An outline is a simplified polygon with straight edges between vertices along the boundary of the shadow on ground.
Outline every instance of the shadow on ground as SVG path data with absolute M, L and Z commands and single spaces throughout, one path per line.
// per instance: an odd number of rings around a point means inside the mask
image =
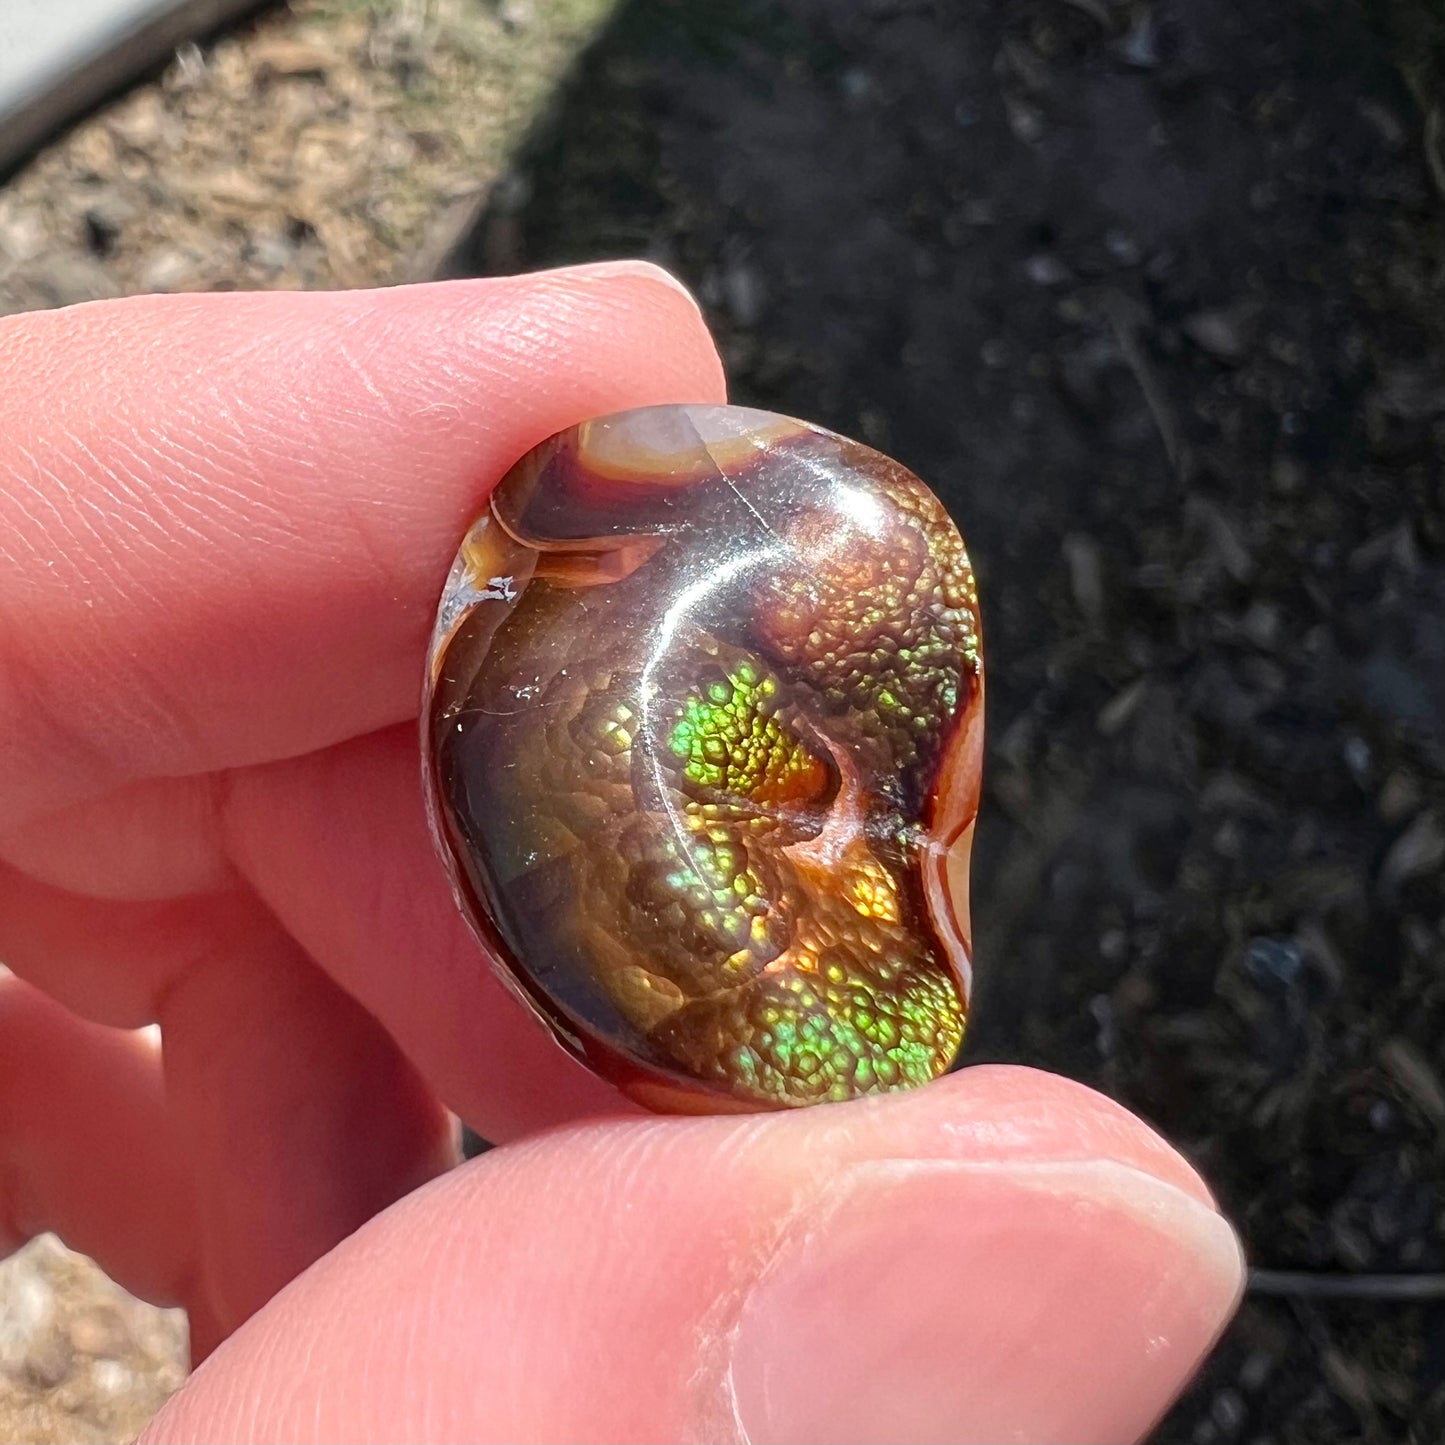
M 1445 497 L 1445 134 L 1439 105 L 1445 26 L 1425 3 L 1248 5 L 1244 0 L 1005 0 L 991 4 L 631 1 L 591 52 L 459 255 L 457 273 L 484 274 L 612 255 L 648 254 L 697 289 L 723 342 L 737 399 L 816 419 L 887 449 L 931 480 L 964 526 L 980 574 L 990 661 L 990 758 L 976 890 L 981 984 L 968 1058 L 1022 1059 L 1090 1081 L 1155 1121 L 1197 1159 L 1244 1231 L 1255 1265 L 1313 1271 L 1438 1272 L 1445 1187 Z M 1202 1380 L 1157 1432 L 1160 1443 L 1436 1440 L 1445 1433 L 1445 1307 L 1253 1296 Z

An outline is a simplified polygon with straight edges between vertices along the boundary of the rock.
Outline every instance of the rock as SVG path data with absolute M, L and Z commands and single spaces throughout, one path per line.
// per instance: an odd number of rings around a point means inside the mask
M 317 42 L 294 36 L 278 33 L 265 36 L 252 46 L 249 58 L 260 76 L 274 75 L 293 77 L 308 76 L 322 78 L 338 58 L 333 50 Z
M 1114 47 L 1114 53 L 1129 66 L 1142 70 L 1151 70 L 1157 67 L 1160 61 L 1156 26 L 1152 11 L 1145 9 L 1124 36 Z
M 1246 967 L 1251 977 L 1262 986 L 1278 991 L 1292 990 L 1301 980 L 1304 968 L 1304 955 L 1298 943 L 1293 940 L 1281 940 L 1257 936 L 1248 942 L 1246 954 Z
M 42 1391 L 50 1390 L 71 1376 L 74 1363 L 74 1353 L 58 1333 L 45 1333 L 35 1340 L 24 1358 L 19 1374 L 22 1381 L 33 1388 Z
M 165 248 L 153 254 L 141 273 L 141 280 L 145 290 L 153 292 L 165 292 L 179 289 L 195 272 L 195 260 L 177 248 Z
M 1438 1072 L 1422 1052 L 1409 1039 L 1396 1035 L 1387 1040 L 1381 1048 L 1379 1057 L 1382 1064 L 1404 1091 L 1437 1128 L 1445 1128 L 1445 1087 Z
M 40 256 L 46 248 L 48 236 L 46 220 L 39 210 L 14 205 L 10 198 L 0 198 L 0 257 L 15 263 L 27 263 Z
M 1039 286 L 1054 287 L 1066 284 L 1073 279 L 1073 273 L 1054 254 L 1043 252 L 1029 257 L 1024 263 L 1024 271 L 1030 281 Z
M 90 1261 L 64 1248 L 53 1236 L 41 1236 L 0 1265 L 0 1442 L 103 1442 L 131 1440 L 182 1379 L 185 1371 L 185 1326 L 180 1311 L 157 1309 L 136 1300 L 111 1282 Z
M 525 30 L 536 21 L 536 10 L 532 0 L 501 0 L 498 10 L 499 19 L 508 30 L 513 32 Z
M 1143 253 L 1137 240 L 1130 232 L 1119 228 L 1111 228 L 1105 233 L 1104 242 L 1106 250 L 1111 259 L 1119 266 L 1130 267 L 1138 265 L 1142 259 Z
M 54 306 L 63 306 L 81 302 L 112 297 L 119 294 L 112 274 L 94 259 L 86 255 L 62 252 L 50 258 L 39 278 Z
M 69 1341 L 72 1349 L 81 1354 L 99 1358 L 119 1358 L 132 1348 L 134 1343 L 128 1326 L 119 1309 L 97 1308 L 74 1321 L 69 1328 Z
M 764 301 L 764 291 L 762 279 L 756 268 L 741 260 L 727 267 L 722 276 L 722 285 L 730 313 L 741 327 L 750 328 L 755 325 L 762 312 Z
M 1186 318 L 1181 325 L 1184 334 L 1197 346 L 1218 361 L 1233 365 L 1244 361 L 1252 343 L 1255 311 L 1252 303 L 1242 303 L 1229 307 L 1199 311 Z
M 1387 897 L 1394 895 L 1401 887 L 1418 877 L 1435 872 L 1445 860 L 1445 828 L 1435 813 L 1427 811 L 1421 813 L 1390 847 L 1381 865 L 1378 879 L 1380 891 Z
M 1064 538 L 1063 550 L 1075 602 L 1081 614 L 1091 627 L 1102 626 L 1105 612 L 1105 594 L 1101 554 L 1098 542 L 1090 535 L 1075 532 Z

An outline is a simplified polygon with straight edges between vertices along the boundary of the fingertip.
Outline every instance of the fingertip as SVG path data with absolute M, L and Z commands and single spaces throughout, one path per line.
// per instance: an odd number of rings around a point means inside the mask
M 764 1441 L 1116 1441 L 1140 1435 L 1184 1386 L 1240 1297 L 1240 1249 L 1228 1224 L 1192 1191 L 1165 1180 L 1145 1149 L 1087 1094 L 1027 1070 L 990 1070 L 908 1095 L 787 1114 L 586 1122 L 532 1137 L 449 1174 L 370 1223 L 251 1321 L 165 1410 L 145 1439 L 238 1438 L 702 1439 Z M 311 1340 L 304 1369 L 285 1342 Z
M 507 281 L 539 308 L 556 307 L 571 320 L 578 334 L 610 340 L 620 329 L 634 339 L 639 352 L 648 352 L 648 367 L 659 374 L 674 373 L 667 391 L 670 402 L 725 403 L 726 381 L 721 359 L 696 297 L 676 276 L 654 263 L 638 259 L 622 259 L 528 273 Z
M 633 282 L 643 283 L 647 287 L 659 287 L 682 299 L 699 319 L 702 315 L 701 308 L 693 292 L 674 274 L 656 263 L 641 259 L 626 258 L 529 273 L 518 279 L 523 282 L 566 287 L 570 284 L 626 286 Z
M 802 1441 L 1016 1442 L 1115 1442 L 1139 1438 L 1182 1388 L 1237 1306 L 1242 1276 L 1238 1246 L 1228 1223 L 1202 1203 L 1152 1176 L 1103 1159 L 1063 1163 L 876 1163 L 859 1166 L 824 1219 L 791 1233 L 743 1307 L 730 1368 L 731 1391 L 745 1438 L 754 1445 Z
M 465 346 L 479 325 L 502 318 L 513 366 L 541 377 L 553 372 L 567 383 L 558 397 L 531 396 L 529 409 L 547 420 L 534 428 L 533 444 L 592 415 L 648 404 L 719 403 L 726 401 L 726 380 L 720 355 L 695 296 L 680 280 L 656 264 L 637 258 L 546 269 L 502 278 L 468 278 L 364 292 L 340 293 L 358 311 L 363 332 L 368 308 L 382 309 L 404 339 L 428 311 Z M 590 409 L 578 399 L 590 390 L 597 396 Z M 631 376 L 625 379 L 617 365 L 625 356 Z M 563 410 L 547 414 L 552 401 L 560 401 Z
M 894 1154 L 917 1158 L 958 1157 L 963 1154 L 976 1161 L 1034 1160 L 1056 1162 L 1106 1158 L 1152 1176 L 1214 1210 L 1213 1196 L 1196 1169 L 1144 1119 L 1096 1090 L 1063 1076 L 1020 1065 L 990 1064 L 961 1069 L 911 1093 L 887 1095 L 842 1106 L 830 1106 L 858 1138 L 864 1131 L 891 1139 Z

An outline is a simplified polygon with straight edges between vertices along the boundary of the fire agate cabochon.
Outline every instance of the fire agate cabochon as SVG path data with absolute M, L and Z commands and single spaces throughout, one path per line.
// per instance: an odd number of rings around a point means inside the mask
M 983 687 L 975 581 L 959 534 L 933 493 L 903 466 L 865 446 L 799 421 L 740 407 L 668 406 L 595 419 L 552 438 L 511 469 L 464 540 L 446 587 L 432 644 L 423 727 L 433 821 L 464 912 L 513 985 L 569 1049 L 636 1099 L 657 1108 L 701 1111 L 803 1105 L 920 1085 L 948 1069 L 962 1040 L 969 986 L 968 858 L 979 794 Z

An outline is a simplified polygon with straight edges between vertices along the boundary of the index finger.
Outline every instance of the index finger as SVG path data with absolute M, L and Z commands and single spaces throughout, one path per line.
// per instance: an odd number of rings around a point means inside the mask
M 349 293 L 150 297 L 12 318 L 0 326 L 0 732 L 6 762 L 0 828 L 134 779 L 188 774 L 292 756 L 401 720 L 416 712 L 426 635 L 452 552 L 487 488 L 532 445 L 588 416 L 651 403 L 722 400 L 721 365 L 694 302 L 666 273 L 642 263 L 620 263 L 512 278 Z

